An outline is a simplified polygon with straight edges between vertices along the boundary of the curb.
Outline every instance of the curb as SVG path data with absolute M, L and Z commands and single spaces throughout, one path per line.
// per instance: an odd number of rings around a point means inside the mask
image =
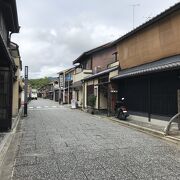
M 156 130 L 141 126 L 128 122 L 119 120 L 119 119 L 117 120 L 116 118 L 112 117 L 104 117 L 96 115 L 93 116 L 104 118 L 103 119 L 109 120 L 122 125 L 126 127 L 128 127 L 144 133 L 148 134 L 161 139 L 168 141 L 177 145 L 180 146 L 180 139 L 172 136 L 165 136 L 165 133 L 161 131 Z
M 133 128 L 137 129 L 151 133 L 152 133 L 159 136 L 164 137 L 165 135 L 165 133 L 164 132 L 152 129 L 138 125 L 128 122 L 119 120 L 116 119 L 111 117 L 110 119 L 113 121 L 118 122 L 129 127 L 133 127 Z
M 165 140 L 166 140 L 177 145 L 180 145 L 180 139 L 172 136 L 165 136 L 165 133 L 160 131 L 156 130 L 141 126 L 137 125 L 127 122 L 115 119 L 116 118 L 109 117 L 111 118 L 107 118 L 110 120 L 114 122 L 116 122 L 126 127 L 128 127 L 139 131 L 144 133 L 149 134 L 162 139 Z
M 7 132 L 4 138 L 0 144 L 0 169 L 1 171 L 1 167 L 4 161 L 5 156 L 8 149 L 10 145 L 16 131 L 18 125 L 21 118 L 21 116 L 23 112 L 22 106 L 19 111 L 18 115 L 15 119 L 12 125 L 12 127 L 11 131 Z
M 153 136 L 159 138 L 170 142 L 180 146 L 180 139 L 172 136 L 166 136 L 164 132 L 156 130 L 141 126 L 128 122 L 117 119 L 113 117 L 102 116 L 98 115 L 93 115 L 93 116 L 104 119 L 112 121 L 120 124 L 126 127 L 128 127 L 139 131 Z M 83 110 L 79 110 L 82 112 L 87 113 L 87 112 Z

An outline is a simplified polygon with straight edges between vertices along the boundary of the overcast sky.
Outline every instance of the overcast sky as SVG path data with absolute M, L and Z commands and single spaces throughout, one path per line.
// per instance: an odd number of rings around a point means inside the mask
M 18 10 L 19 22 L 21 29 L 19 34 L 13 34 L 12 39 L 15 42 L 19 44 L 21 56 L 23 62 L 23 66 L 28 65 L 29 67 L 29 78 L 37 78 L 47 76 L 57 76 L 57 72 L 72 66 L 72 61 L 76 59 L 83 52 L 118 38 L 129 31 L 133 29 L 133 12 L 131 4 L 139 4 L 135 9 L 135 27 L 141 24 L 178 2 L 178 0 L 101 0 L 17 0 L 17 6 Z

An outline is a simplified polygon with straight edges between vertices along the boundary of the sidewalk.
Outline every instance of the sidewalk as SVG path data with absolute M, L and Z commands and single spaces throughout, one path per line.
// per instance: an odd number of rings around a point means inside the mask
M 16 117 L 12 118 L 12 127 L 10 131 L 6 132 L 1 132 L 0 135 L 0 168 L 2 164 L 5 156 L 10 144 L 12 139 L 14 135 L 18 124 L 21 117 L 23 111 L 21 107 L 21 109 L 19 111 L 18 115 Z
M 172 123 L 171 126 L 170 130 L 169 135 L 165 135 L 165 133 L 164 131 L 169 121 L 158 120 L 156 119 L 151 119 L 151 122 L 148 122 L 148 118 L 139 116 L 131 115 L 125 121 L 114 117 L 114 116 L 107 117 L 107 115 L 103 114 L 96 114 L 93 116 L 101 117 L 121 124 L 122 125 L 130 127 L 140 131 L 154 135 L 180 145 L 180 130 L 179 132 L 177 123 Z M 82 110 L 83 111 L 87 113 L 89 112 Z
M 113 116 L 107 117 L 107 115 L 105 114 L 96 114 L 93 116 L 95 116 L 107 119 L 121 124 L 122 125 L 127 126 L 134 129 L 144 132 L 149 134 L 154 135 L 159 137 L 170 141 L 179 145 L 180 145 L 180 132 L 178 129 L 178 124 L 176 123 L 172 123 L 171 126 L 170 130 L 169 135 L 165 135 L 165 131 L 164 131 L 169 121 L 159 120 L 155 119 L 151 119 L 151 122 L 148 122 L 148 118 L 139 116 L 131 115 L 126 119 L 128 120 L 121 120 Z M 84 111 L 83 109 L 83 111 L 87 113 L 87 111 Z
M 141 131 L 155 135 L 164 139 L 166 139 L 177 144 L 180 144 L 180 131 L 178 130 L 177 123 L 172 123 L 172 124 L 169 135 L 165 136 L 164 130 L 168 123 L 168 121 L 164 121 L 160 120 L 152 119 L 151 122 L 148 122 L 147 118 L 136 116 L 129 116 L 127 120 L 126 121 L 117 119 L 118 118 L 113 117 L 109 117 L 107 118 L 113 121 L 117 122 L 125 126 L 127 126 L 135 129 Z

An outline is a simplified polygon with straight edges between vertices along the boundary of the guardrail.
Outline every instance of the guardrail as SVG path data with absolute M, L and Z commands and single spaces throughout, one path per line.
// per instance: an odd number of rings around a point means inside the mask
M 170 119 L 169 123 L 168 124 L 165 128 L 164 131 L 166 136 L 167 134 L 168 136 L 170 129 L 171 125 L 174 120 L 180 116 L 180 112 L 178 113 Z M 179 118 L 178 124 L 178 128 L 180 131 L 180 120 Z

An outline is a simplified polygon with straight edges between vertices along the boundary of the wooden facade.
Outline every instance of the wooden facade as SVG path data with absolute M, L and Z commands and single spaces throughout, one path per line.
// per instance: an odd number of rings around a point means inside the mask
M 13 86 L 13 81 L 15 74 L 16 69 L 15 65 L 16 64 L 12 62 L 12 58 L 9 50 L 10 48 L 10 33 L 18 33 L 19 31 L 18 17 L 17 16 L 16 1 L 14 0 L 1 0 L 0 3 L 0 131 L 6 131 L 10 129 L 11 129 L 12 121 L 12 102 L 13 90 L 12 92 Z
M 154 18 L 148 22 L 135 29 L 117 41 L 116 40 L 121 70 L 119 76 L 115 82 L 118 86 L 118 99 L 125 97 L 129 111 L 134 113 L 146 115 L 150 118 L 153 116 L 160 117 L 173 117 L 177 112 L 177 92 L 180 87 L 180 76 L 179 71 L 180 67 L 176 66 L 180 61 L 180 3 L 179 3 Z M 129 74 L 125 73 L 129 70 Z M 175 66 L 172 66 L 174 62 Z M 136 70 L 139 73 L 135 73 Z
M 102 112 L 107 112 L 108 108 L 108 104 L 110 104 L 109 92 L 108 85 L 110 79 L 109 76 L 111 71 L 107 70 L 116 67 L 120 66 L 119 65 L 117 57 L 117 52 L 116 45 L 111 43 L 108 44 L 104 45 L 91 50 L 87 52 L 87 55 L 82 56 L 80 60 L 81 65 L 80 65 L 83 69 L 88 67 L 84 65 L 92 64 L 91 65 L 92 74 L 82 79 L 84 88 L 83 89 L 84 91 L 82 95 L 84 94 L 83 101 L 83 107 L 86 108 L 90 105 L 89 104 L 88 100 L 91 95 L 95 95 L 96 97 L 95 109 Z M 114 70 L 117 71 L 117 70 L 118 69 Z M 105 72 L 108 71 L 107 73 Z
M 127 38 L 118 43 L 118 48 L 117 46 L 118 51 L 120 64 L 122 69 L 126 69 L 129 68 L 154 61 L 156 61 L 163 58 L 172 56 L 180 54 L 180 11 L 176 11 L 161 19 L 159 21 L 152 24 L 146 28 L 139 31 Z

